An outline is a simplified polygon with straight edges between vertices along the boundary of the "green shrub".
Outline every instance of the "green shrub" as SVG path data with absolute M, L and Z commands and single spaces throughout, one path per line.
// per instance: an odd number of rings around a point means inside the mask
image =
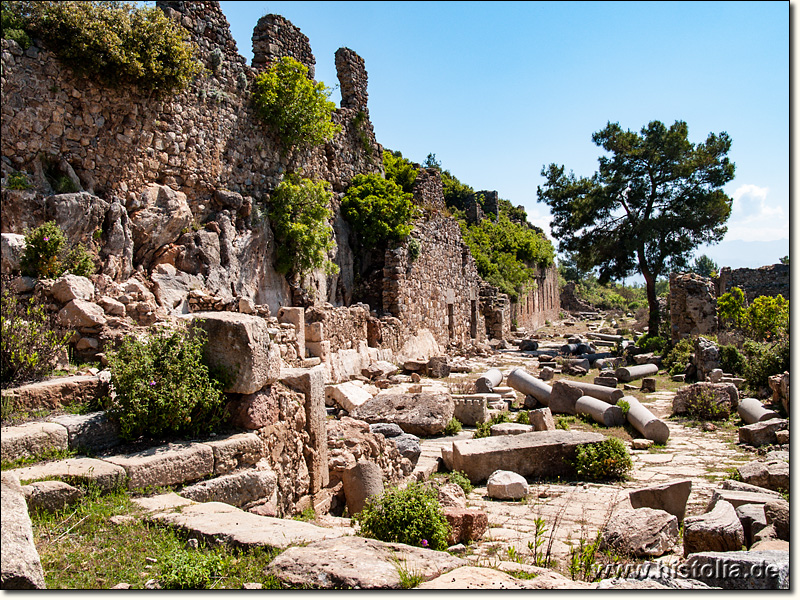
M 510 422 L 510 417 L 508 411 L 503 411 L 503 412 L 495 414 L 489 421 L 477 424 L 475 433 L 473 435 L 473 439 L 477 438 L 490 437 L 490 430 L 491 426 L 496 424 Z
M 408 262 L 414 262 L 418 258 L 421 252 L 421 243 L 417 239 L 413 237 L 409 239 L 408 246 Z
M 473 491 L 474 487 L 469 479 L 464 472 L 456 470 L 449 473 L 443 474 L 448 483 L 452 483 L 461 487 L 466 496 Z
M 223 561 L 221 556 L 213 554 L 205 554 L 197 551 L 180 549 L 167 554 L 161 558 L 159 581 L 163 589 L 173 590 L 182 589 L 208 589 L 211 584 L 222 575 Z
M 524 410 L 520 412 L 519 412 L 516 418 L 516 423 L 528 425 L 530 424 L 529 414 L 528 411 Z
M 412 481 L 405 489 L 391 488 L 379 496 L 370 498 L 362 511 L 355 516 L 359 531 L 359 535 L 374 538 L 382 541 L 400 543 L 421 547 L 428 547 L 435 550 L 445 550 L 448 546 L 450 528 L 438 499 L 437 491 Z
M 628 401 L 621 398 L 617 401 L 616 406 L 620 407 L 620 410 L 621 408 L 623 414 L 623 418 L 626 418 L 628 413 L 630 409 L 630 404 Z
M 693 341 L 689 338 L 684 338 L 674 345 L 670 351 L 665 354 L 662 360 L 662 368 L 668 371 L 672 375 L 683 374 L 690 360 L 690 356 L 694 350 Z
M 730 416 L 730 405 L 727 401 L 727 392 L 715 390 L 700 389 L 686 398 L 685 406 L 686 412 L 689 416 L 704 420 L 714 421 L 725 420 Z
M 784 337 L 788 335 L 789 319 L 789 302 L 780 293 L 777 297 L 763 296 L 756 297 L 747 309 L 746 318 L 746 330 L 749 336 L 758 341 L 774 339 L 778 337 Z
M 636 347 L 646 350 L 648 352 L 659 352 L 663 351 L 667 344 L 663 337 L 652 335 L 648 333 L 639 338 L 636 342 Z
M 444 435 L 449 436 L 455 435 L 461 432 L 462 428 L 462 425 L 460 421 L 453 416 L 448 422 L 444 430 Z
M 323 181 L 314 181 L 289 175 L 278 187 L 271 197 L 269 217 L 277 243 L 277 270 L 282 273 L 294 273 L 302 277 L 315 269 L 324 268 L 330 275 L 338 271 L 338 267 L 327 258 L 327 252 L 334 247 L 333 230 L 329 222 L 332 213 L 329 207 L 331 196 L 328 183 Z
M 743 369 L 743 375 L 749 388 L 756 393 L 764 388 L 768 388 L 768 380 L 770 376 L 782 373 L 789 370 L 790 347 L 788 339 L 782 339 L 774 343 L 759 343 L 749 340 L 745 342 L 743 349 L 746 358 Z
M 319 145 L 330 140 L 341 130 L 340 126 L 333 123 L 330 117 L 336 108 L 335 103 L 328 100 L 331 90 L 322 83 L 316 83 L 308 77 L 308 68 L 291 57 L 283 57 L 255 78 L 252 90 L 252 98 L 257 114 L 277 135 L 286 152 L 294 148 L 302 149 Z
M 32 45 L 32 41 L 29 36 L 25 31 L 25 22 L 22 16 L 20 8 L 17 2 L 10 2 L 3 0 L 1 12 L 2 18 L 1 24 L 2 32 L 2 38 L 12 40 L 16 42 L 25 50 Z
M 0 313 L 2 336 L 0 343 L 0 357 L 2 388 L 20 383 L 42 379 L 53 371 L 55 360 L 60 350 L 66 345 L 73 332 L 58 332 L 53 317 L 48 314 L 43 306 L 33 301 L 21 304 L 8 290 L 3 290 L 0 302 L 2 306 Z
M 341 207 L 343 216 L 353 227 L 363 248 L 385 248 L 390 243 L 397 243 L 406 238 L 413 228 L 413 220 L 418 217 L 419 211 L 413 203 L 411 194 L 405 192 L 394 182 L 375 174 L 364 175 L 360 174 L 354 177 L 342 201 Z
M 624 442 L 618 438 L 611 437 L 599 443 L 579 445 L 577 449 L 575 459 L 572 464 L 579 478 L 591 481 L 620 480 L 624 479 L 633 466 L 628 450 Z
M 18 172 L 16 173 L 12 173 L 7 176 L 7 188 L 14 190 L 25 190 L 30 189 L 33 187 L 28 178 L 27 174 L 24 172 Z
M 408 159 L 403 158 L 402 153 L 398 151 L 393 152 L 384 148 L 383 157 L 384 167 L 386 179 L 392 181 L 402 188 L 403 192 L 408 193 L 413 192 L 415 182 L 419 172 Z
M 38 2 L 24 1 L 12 3 L 27 32 L 42 39 L 46 47 L 54 52 L 61 61 L 76 71 L 96 78 L 104 85 L 115 87 L 135 85 L 143 89 L 164 93 L 183 89 L 203 68 L 193 57 L 195 47 L 187 41 L 188 32 L 155 7 L 138 7 L 134 4 L 96 1 L 54 1 Z
M 742 329 L 746 321 L 745 296 L 743 290 L 737 287 L 733 287 L 731 291 L 720 296 L 717 300 L 717 309 L 719 320 L 723 326 L 735 329 Z
M 95 266 L 92 255 L 81 244 L 68 249 L 66 236 L 59 226 L 53 221 L 49 221 L 25 234 L 25 248 L 21 262 L 22 274 L 38 278 L 57 278 L 67 271 L 76 275 L 89 276 L 94 272 Z
M 201 360 L 206 335 L 198 325 L 192 330 L 181 329 L 174 331 L 152 329 L 147 339 L 142 341 L 133 336 L 126 337 L 118 349 L 108 354 L 111 383 L 116 395 L 112 400 L 107 413 L 120 424 L 120 437 L 127 441 L 136 440 L 139 436 L 156 437 L 163 434 L 197 436 L 210 433 L 224 418 L 225 397 L 222 391 L 222 384 L 210 375 L 208 367 Z
M 724 345 L 719 347 L 719 354 L 720 364 L 723 371 L 734 375 L 740 375 L 743 373 L 745 364 L 745 356 L 733 345 Z

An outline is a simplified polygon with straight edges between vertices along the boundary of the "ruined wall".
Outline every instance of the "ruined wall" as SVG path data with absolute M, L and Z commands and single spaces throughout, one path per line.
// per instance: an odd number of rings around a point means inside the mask
M 674 342 L 686 337 L 709 334 L 715 335 L 718 330 L 718 323 L 716 311 L 716 295 L 713 281 L 692 273 L 685 274 L 671 273 L 670 278 L 669 307 L 671 322 L 671 337 Z
M 554 265 L 546 269 L 538 269 L 534 285 L 527 293 L 521 296 L 518 302 L 511 304 L 511 320 L 516 321 L 517 327 L 530 331 L 544 326 L 546 321 L 553 321 L 558 320 L 561 306 L 558 284 L 558 268 Z
M 69 71 L 50 52 L 33 47 L 24 52 L 13 42 L 2 40 L 2 173 L 26 170 L 43 196 L 54 193 L 45 174 L 53 164 L 73 175 L 79 187 L 131 213 L 147 186 L 156 182 L 184 195 L 192 223 L 201 226 L 214 220 L 228 237 L 221 245 L 248 267 L 219 270 L 217 280 L 205 283 L 209 291 L 230 300 L 232 282 L 239 293 L 271 306 L 273 311 L 292 300 L 287 286 L 272 268 L 273 244 L 264 214 L 268 196 L 291 166 L 302 167 L 304 175 L 328 180 L 336 191 L 342 191 L 356 173 L 382 171 L 382 155 L 367 114 L 357 120 L 356 108 L 339 109 L 333 117 L 343 130 L 326 146 L 284 157 L 270 133 L 253 115 L 248 92 L 258 69 L 249 67 L 238 52 L 218 2 L 157 2 L 166 14 L 186 28 L 199 49 L 198 58 L 208 70 L 179 95 L 162 98 L 131 88 L 111 90 Z M 266 65 L 268 59 L 286 51 L 313 65 L 307 38 L 283 19 L 262 20 L 258 33 L 258 65 Z M 340 74 L 341 86 L 366 88 L 366 71 L 347 70 Z M 329 294 L 323 277 L 319 298 L 337 300 L 343 294 Z M 130 275 L 130 268 L 111 275 L 123 279 Z M 165 242 L 181 246 L 177 234 Z M 123 216 L 116 210 L 112 229 Z M 180 250 L 173 248 L 169 263 Z
M 790 287 L 790 265 L 776 264 L 761 267 L 757 269 L 743 268 L 733 270 L 726 266 L 721 269 L 719 277 L 715 281 L 717 296 L 730 292 L 732 287 L 740 287 L 744 292 L 748 303 L 758 296 L 769 296 L 774 297 L 781 294 L 785 299 L 789 299 Z

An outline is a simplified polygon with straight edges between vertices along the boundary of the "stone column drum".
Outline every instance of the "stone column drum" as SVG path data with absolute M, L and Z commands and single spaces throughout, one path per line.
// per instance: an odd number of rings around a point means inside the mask
M 618 368 L 615 374 L 618 379 L 623 382 L 628 382 L 655 374 L 658 372 L 658 368 L 655 364 L 649 363 L 648 364 L 636 365 Z
M 651 411 L 644 406 L 634 396 L 624 396 L 622 399 L 628 402 L 630 407 L 627 416 L 628 422 L 647 439 L 651 440 L 658 444 L 665 444 L 669 437 L 670 432 L 667 424 L 653 415 Z
M 740 401 L 737 410 L 738 414 L 747 425 L 775 418 L 781 418 L 777 412 L 765 408 L 761 402 L 754 398 L 745 398 Z
M 544 405 L 548 405 L 552 388 L 540 380 L 534 377 L 521 368 L 516 368 L 507 376 L 507 384 L 511 387 L 520 392 L 535 398 Z
M 478 393 L 493 393 L 494 387 L 499 386 L 502 380 L 502 373 L 499 369 L 493 368 L 485 372 L 476 382 L 475 386 Z
M 576 402 L 575 409 L 577 414 L 586 414 L 590 416 L 597 422 L 607 427 L 621 426 L 624 422 L 623 412 L 621 408 L 590 396 L 582 396 Z

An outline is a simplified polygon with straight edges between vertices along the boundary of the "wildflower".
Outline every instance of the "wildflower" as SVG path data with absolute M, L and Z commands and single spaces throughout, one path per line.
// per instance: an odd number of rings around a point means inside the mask
M 43 239 L 44 243 L 45 242 L 49 241 L 49 236 L 44 236 Z
M 421 541 L 421 545 L 424 549 L 425 548 L 429 547 L 429 543 L 427 539 L 422 539 Z
M 149 383 L 150 386 L 155 386 L 156 384 L 157 383 L 153 380 L 152 379 Z

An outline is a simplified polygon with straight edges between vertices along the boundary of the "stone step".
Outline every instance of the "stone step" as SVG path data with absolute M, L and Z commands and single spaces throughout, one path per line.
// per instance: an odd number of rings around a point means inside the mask
M 0 431 L 0 456 L 3 462 L 11 461 L 27 457 L 33 457 L 44 453 L 58 451 L 66 451 L 69 447 L 68 429 L 61 424 L 41 422 L 33 422 L 17 426 L 5 427 Z
M 88 458 L 70 458 L 62 460 L 53 461 L 12 470 L 22 482 L 30 482 L 48 479 L 55 479 L 59 481 L 96 484 L 102 491 L 110 491 L 124 484 L 126 479 L 126 472 L 122 467 L 103 460 Z

